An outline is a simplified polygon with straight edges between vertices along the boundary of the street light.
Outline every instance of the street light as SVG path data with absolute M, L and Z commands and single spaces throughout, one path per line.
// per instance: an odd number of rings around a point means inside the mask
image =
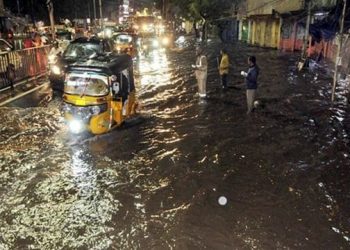
M 52 0 L 47 0 L 46 3 L 48 9 L 50 21 L 51 26 L 52 38 L 54 41 L 55 39 L 55 34 L 54 13 L 54 9 Z
M 93 22 L 95 26 L 96 24 L 96 2 L 97 1 L 93 0 L 93 4 L 94 18 L 94 22 Z
M 103 21 L 102 6 L 102 0 L 99 0 L 100 15 L 100 25 L 102 29 L 103 27 Z

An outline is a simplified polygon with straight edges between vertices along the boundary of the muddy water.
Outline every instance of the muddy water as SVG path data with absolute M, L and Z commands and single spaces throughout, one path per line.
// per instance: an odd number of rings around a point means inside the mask
M 348 249 L 350 245 L 349 192 L 350 183 L 349 158 L 347 81 L 342 81 L 339 87 L 336 105 L 330 103 L 330 79 L 322 68 L 298 73 L 294 70 L 296 56 L 237 44 L 229 48 L 234 68 L 230 77 L 231 88 L 225 92 L 221 90 L 216 69 L 216 58 L 220 45 L 212 41 L 207 50 L 210 60 L 208 99 L 200 101 L 196 95 L 196 86 L 191 67 L 194 60 L 193 46 L 181 50 L 157 53 L 149 58 L 144 58 L 136 65 L 141 112 L 140 117 L 107 135 L 91 138 L 71 138 L 65 129 L 58 109 L 59 101 L 54 101 L 47 107 L 24 109 L 9 108 L 0 110 L 1 119 L 0 192 L 2 203 L 0 207 L 0 249 Z M 246 56 L 255 54 L 261 69 L 260 86 L 258 97 L 261 104 L 257 111 L 250 116 L 246 115 L 244 90 L 239 72 L 246 69 Z M 227 197 L 227 205 L 220 206 L 217 199 L 222 196 Z

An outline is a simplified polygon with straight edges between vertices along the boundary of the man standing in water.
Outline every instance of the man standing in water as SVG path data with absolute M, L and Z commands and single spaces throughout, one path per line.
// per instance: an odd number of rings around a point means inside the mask
M 249 56 L 248 61 L 249 67 L 248 72 L 241 71 L 241 75 L 245 77 L 246 87 L 247 105 L 248 109 L 247 114 L 251 113 L 254 107 L 254 103 L 256 94 L 257 86 L 257 80 L 259 73 L 259 68 L 256 63 L 256 59 L 255 56 Z
M 225 49 L 221 49 L 220 53 L 221 55 L 221 60 L 219 66 L 219 72 L 221 79 L 222 88 L 225 89 L 227 89 L 227 81 L 229 70 L 229 65 L 230 65 L 229 61 L 229 57 Z
M 198 86 L 199 97 L 204 98 L 206 97 L 206 90 L 207 74 L 207 70 L 208 66 L 207 62 L 207 58 L 204 54 L 203 48 L 197 47 L 196 52 L 196 65 L 192 65 L 192 66 L 195 70 L 195 75 L 197 80 Z

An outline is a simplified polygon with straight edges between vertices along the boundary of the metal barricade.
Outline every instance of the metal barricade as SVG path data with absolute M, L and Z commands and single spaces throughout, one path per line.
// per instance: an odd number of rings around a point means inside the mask
M 4 53 L 0 53 L 0 89 L 13 86 L 14 83 L 33 77 L 43 74 L 47 73 L 48 61 L 48 56 L 51 46 L 41 46 L 43 47 L 28 48 L 28 49 L 12 51 Z

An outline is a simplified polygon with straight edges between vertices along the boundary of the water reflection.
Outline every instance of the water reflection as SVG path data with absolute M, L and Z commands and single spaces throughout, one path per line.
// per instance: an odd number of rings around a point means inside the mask
M 158 87 L 164 85 L 169 84 L 170 79 L 171 75 L 169 71 L 169 62 L 165 50 L 154 50 L 149 56 L 145 57 L 141 57 L 138 63 L 137 67 L 137 71 L 139 75 L 139 81 L 141 88 L 146 87 L 150 85 L 157 85 Z
M 71 168 L 73 180 L 78 190 L 80 195 L 85 196 L 89 196 L 93 195 L 93 190 L 97 188 L 96 185 L 96 179 L 97 173 L 96 175 L 95 167 L 88 163 L 87 158 L 86 152 L 84 152 L 84 150 L 80 148 L 73 148 L 72 151 L 72 155 Z

